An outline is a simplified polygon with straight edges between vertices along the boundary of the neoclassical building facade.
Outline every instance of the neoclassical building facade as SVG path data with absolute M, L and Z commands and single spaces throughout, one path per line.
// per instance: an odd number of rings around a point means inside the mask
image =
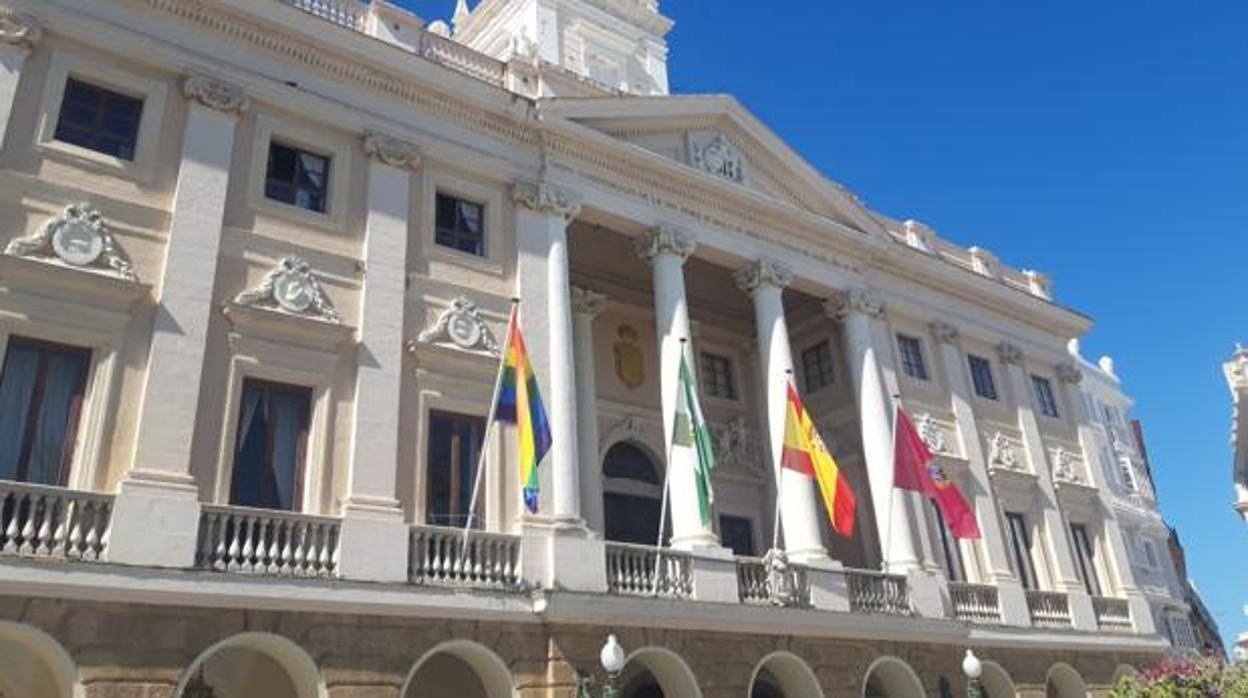
M 673 25 L 653 0 L 484 0 L 460 4 L 450 23 L 430 22 L 382 0 L 2 0 L 0 33 L 0 697 L 233 698 L 569 697 L 606 681 L 598 650 L 612 634 L 627 652 L 611 682 L 625 696 L 945 697 L 965 690 L 961 659 L 973 648 L 990 697 L 1099 695 L 1118 677 L 1184 646 L 1169 624 L 1186 615 L 1139 445 L 1103 406 L 1128 404 L 1117 378 L 1067 351 L 1092 320 L 1054 301 L 1049 279 L 872 209 L 811 166 L 731 97 L 669 94 L 666 35 Z M 534 515 L 523 507 L 514 429 L 486 421 L 513 307 L 526 338 L 553 434 Z M 795 384 L 859 500 L 853 537 L 832 533 L 812 481 L 778 467 L 788 382 Z M 892 401 L 899 398 L 931 451 L 974 506 L 983 538 L 955 540 L 930 503 L 892 487 Z M 716 450 L 713 517 L 701 517 L 688 472 L 665 473 L 681 358 L 692 365 Z M 779 523 L 787 567 L 764 561 Z

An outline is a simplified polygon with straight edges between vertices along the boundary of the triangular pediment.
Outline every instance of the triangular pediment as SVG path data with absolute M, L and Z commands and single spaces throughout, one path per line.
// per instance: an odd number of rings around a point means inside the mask
M 731 96 L 694 96 L 551 98 L 542 102 L 546 111 L 679 162 L 708 176 L 741 186 L 871 234 L 885 234 L 879 223 L 851 192 L 821 174 Z

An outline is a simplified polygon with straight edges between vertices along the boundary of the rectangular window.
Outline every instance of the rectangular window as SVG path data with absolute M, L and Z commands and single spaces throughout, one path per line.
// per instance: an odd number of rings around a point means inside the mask
M 236 430 L 235 454 L 232 474 L 230 504 L 295 512 L 301 508 L 303 479 L 310 419 L 312 392 L 310 388 L 252 379 L 244 379 Z
M 1035 397 L 1038 409 L 1045 416 L 1053 418 L 1059 418 L 1059 413 L 1054 391 L 1050 380 L 1041 376 L 1032 375 L 1031 378 Z
M 707 395 L 727 399 L 735 400 L 737 396 L 731 360 L 724 356 L 703 352 L 701 356 L 701 378 L 703 387 Z
M 484 205 L 438 192 L 436 199 L 435 241 L 437 245 L 447 247 L 478 256 L 485 256 Z
M 980 397 L 991 400 L 998 400 L 998 395 L 989 360 L 975 355 L 968 355 L 968 361 L 975 393 Z
M 1034 567 L 1034 561 L 1030 535 L 1026 520 L 1022 514 L 1006 512 L 1006 517 L 1010 542 L 1010 552 L 1013 559 L 1023 587 L 1028 590 L 1034 590 L 1038 588 Z
M 801 355 L 802 373 L 805 393 L 812 393 L 832 385 L 835 379 L 832 350 L 829 341 L 823 341 L 803 351 Z
M 429 524 L 463 528 L 467 524 L 478 465 L 485 432 L 485 420 L 479 417 L 433 411 L 429 418 L 427 465 L 426 519 Z M 481 521 L 479 510 L 474 518 L 474 525 L 479 525 Z
M 12 336 L 8 343 L 0 379 L 0 479 L 60 486 L 67 483 L 91 355 L 86 349 Z
M 931 510 L 933 511 L 939 535 L 948 580 L 953 582 L 966 581 L 964 563 L 961 551 L 956 540 L 949 529 L 938 507 L 932 505 Z
M 328 157 L 274 141 L 270 143 L 266 171 L 265 194 L 267 198 L 317 213 L 326 213 L 328 202 L 329 177 L 331 161 Z
M 1156 569 L 1158 566 L 1158 559 L 1155 546 L 1151 540 L 1144 539 L 1143 542 L 1143 549 L 1145 557 L 1145 560 L 1149 568 Z
M 753 522 L 750 518 L 727 515 L 721 515 L 719 519 L 721 544 L 733 551 L 734 555 L 746 557 L 754 557 L 757 553 L 754 540 Z
M 909 377 L 921 380 L 928 380 L 928 374 L 925 364 L 920 339 L 906 335 L 898 334 L 897 339 L 904 373 Z
M 1088 594 L 1092 596 L 1101 596 L 1102 592 L 1095 562 L 1094 550 L 1085 526 L 1081 524 L 1070 524 L 1070 530 L 1080 574 Z
M 66 82 L 54 137 L 57 140 L 129 161 L 134 160 L 143 105 L 142 99 L 125 95 L 70 77 Z

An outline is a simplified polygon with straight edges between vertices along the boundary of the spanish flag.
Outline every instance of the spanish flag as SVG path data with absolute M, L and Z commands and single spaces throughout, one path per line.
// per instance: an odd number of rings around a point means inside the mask
M 525 505 L 531 513 L 537 513 L 539 494 L 538 467 L 550 448 L 552 440 L 547 414 L 541 397 L 537 379 L 532 367 L 518 323 L 517 311 L 513 308 L 510 320 L 495 413 L 496 420 L 516 425 L 519 444 L 520 474 Z
M 856 505 L 854 493 L 825 445 L 791 381 L 788 386 L 788 395 L 781 466 L 815 479 L 818 483 L 824 503 L 834 529 L 843 536 L 853 535 Z

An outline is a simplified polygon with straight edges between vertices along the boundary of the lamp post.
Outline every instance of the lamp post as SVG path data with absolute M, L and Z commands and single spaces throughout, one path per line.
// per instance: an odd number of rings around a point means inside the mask
M 599 698 L 615 698 L 616 694 L 615 682 L 624 667 L 626 656 L 623 648 L 614 634 L 610 634 L 600 652 L 600 663 L 605 673 L 605 679 L 599 691 Z M 595 698 L 593 691 L 594 687 L 593 682 L 589 677 L 579 676 L 577 690 L 577 698 Z
M 980 679 L 983 671 L 982 663 L 970 649 L 968 649 L 962 663 L 962 669 L 967 679 L 967 694 L 968 698 L 986 698 L 984 690 Z

